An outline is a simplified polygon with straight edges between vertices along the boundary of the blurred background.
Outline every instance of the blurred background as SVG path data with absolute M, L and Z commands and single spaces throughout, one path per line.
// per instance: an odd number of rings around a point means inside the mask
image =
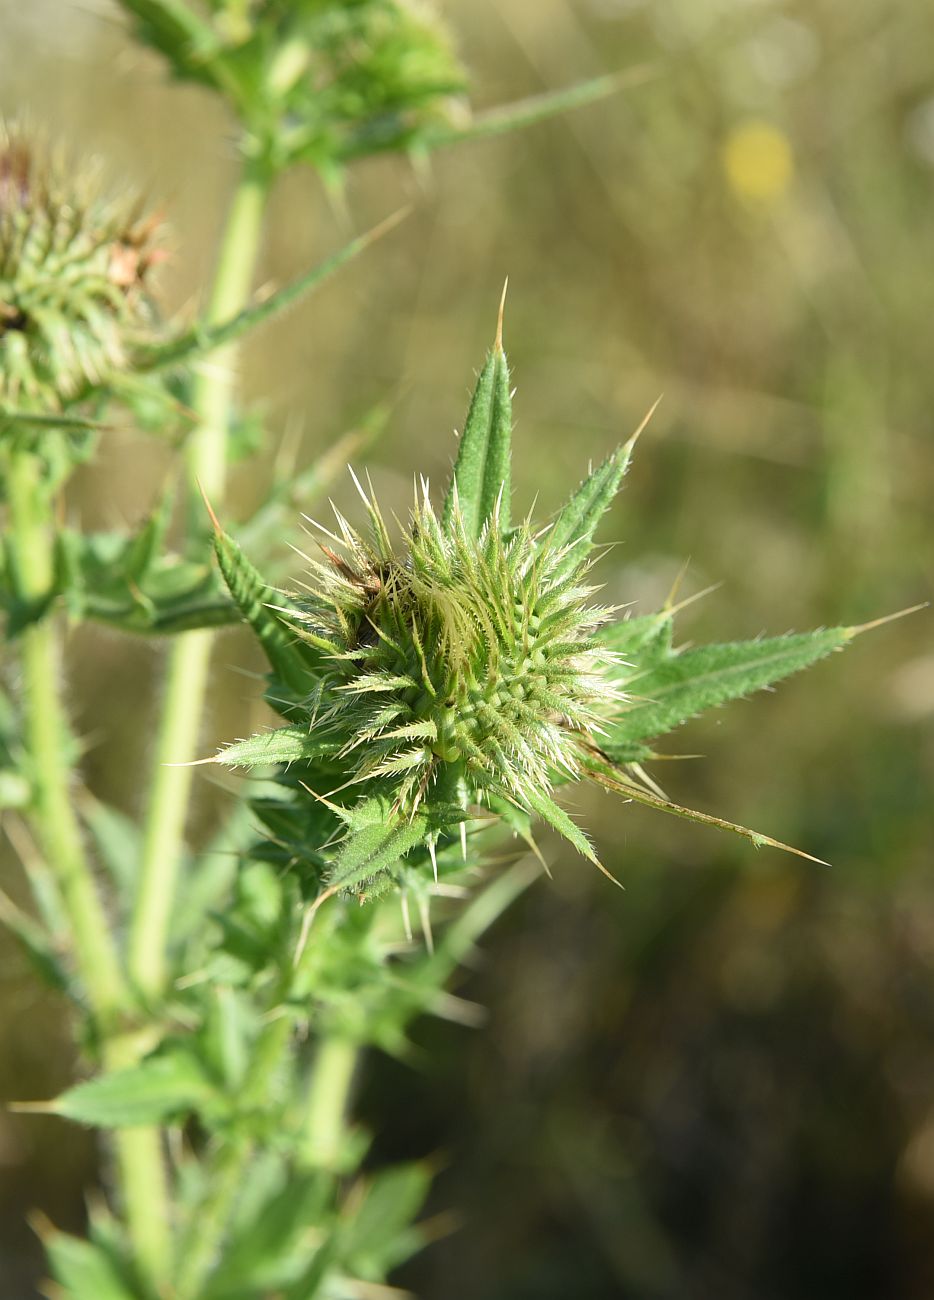
M 404 510 L 414 470 L 445 476 L 476 368 L 490 342 L 502 279 L 511 276 L 506 335 L 517 388 L 515 495 L 543 514 L 665 394 L 603 537 L 619 543 L 601 569 L 611 599 L 645 612 L 662 600 L 687 560 L 684 594 L 723 584 L 681 617 L 681 640 L 728 639 L 872 619 L 931 597 L 934 568 L 934 7 L 912 0 L 447 0 L 477 108 L 629 66 L 634 80 L 617 98 L 519 134 L 450 149 L 421 174 L 394 160 L 354 172 L 343 206 L 327 200 L 311 173 L 295 174 L 277 191 L 262 276 L 279 283 L 407 201 L 410 219 L 300 309 L 249 342 L 243 364 L 244 395 L 264 416 L 266 466 L 287 432 L 309 461 L 380 399 L 393 401 L 388 429 L 367 457 L 380 496 Z M 829 1300 L 927 1300 L 934 1292 L 934 615 L 924 612 L 869 635 L 800 679 L 684 728 L 666 748 L 705 757 L 655 771 L 673 798 L 793 842 L 834 864 L 826 869 L 583 792 L 573 802 L 625 893 L 550 842 L 555 881 L 536 884 L 495 931 L 460 991 L 490 1009 L 484 1030 L 420 1025 L 418 1067 L 373 1059 L 359 1100 L 380 1160 L 431 1154 L 441 1170 L 431 1205 L 439 1238 L 397 1278 L 426 1300 Z M 25 114 L 145 193 L 170 221 L 170 259 L 160 275 L 166 314 L 190 311 L 205 280 L 234 169 L 225 118 L 208 94 L 171 84 L 102 0 L 0 0 L 0 113 Z M 82 627 L 70 637 L 73 715 L 89 746 L 85 768 L 91 790 L 129 812 L 138 810 L 159 690 L 160 646 Z M 32 1300 L 42 1268 L 26 1213 L 80 1229 L 85 1189 L 107 1178 L 89 1136 L 56 1120 L 0 1113 L 0 1295 Z M 36 986 L 18 949 L 0 932 L 0 1097 L 51 1097 L 68 1081 L 75 1059 L 61 1005 Z M 109 434 L 69 500 L 88 526 L 140 518 L 168 469 L 166 450 L 126 429 Z M 236 631 L 220 640 L 205 750 L 257 721 L 259 685 L 238 670 L 259 665 Z M 254 463 L 236 479 L 229 513 L 242 519 L 263 495 Z M 217 797 L 204 782 L 205 826 Z M 356 509 L 342 480 L 336 499 Z

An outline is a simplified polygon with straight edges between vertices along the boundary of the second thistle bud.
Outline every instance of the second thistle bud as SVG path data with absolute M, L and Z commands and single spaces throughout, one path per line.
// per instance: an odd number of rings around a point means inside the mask
M 95 175 L 75 176 L 44 144 L 31 141 L 23 131 L 0 127 L 0 407 L 54 412 L 85 389 L 105 383 L 126 365 L 129 346 L 143 334 L 150 312 L 145 287 L 146 272 L 158 256 L 153 247 L 154 222 L 138 220 L 138 206 L 133 200 L 108 198 L 98 193 Z

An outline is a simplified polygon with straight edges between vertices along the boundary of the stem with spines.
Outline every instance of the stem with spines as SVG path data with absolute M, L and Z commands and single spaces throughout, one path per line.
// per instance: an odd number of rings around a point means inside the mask
M 69 927 L 77 973 L 87 998 L 105 1067 L 113 1071 L 127 1064 L 126 1038 L 121 1036 L 120 1014 L 128 1010 L 127 992 L 112 933 L 82 839 L 81 831 L 70 796 L 69 729 L 59 690 L 60 648 L 53 618 L 45 610 L 26 626 L 21 637 L 24 728 L 34 792 L 36 833 L 58 886 Z M 54 588 L 54 546 L 50 502 L 40 459 L 27 449 L 11 449 L 6 478 L 18 597 L 34 610 L 50 599 Z M 160 1140 L 156 1131 L 129 1129 L 115 1134 L 115 1155 L 130 1236 L 142 1269 L 155 1279 L 166 1265 L 168 1243 L 166 1218 L 152 1212 L 165 1182 Z

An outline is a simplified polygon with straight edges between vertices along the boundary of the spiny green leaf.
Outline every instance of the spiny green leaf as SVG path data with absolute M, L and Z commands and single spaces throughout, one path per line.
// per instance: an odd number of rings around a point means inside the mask
M 601 518 L 615 497 L 630 460 L 628 445 L 618 449 L 588 476 L 557 515 L 549 533 L 549 544 L 557 550 L 566 547 L 572 547 L 558 573 L 567 574 L 574 570 L 587 555 L 593 535 Z
M 282 1294 L 282 1288 L 317 1255 L 319 1243 L 308 1225 L 322 1223 L 328 1216 L 328 1183 L 315 1173 L 298 1174 L 294 1169 L 282 1175 L 281 1184 L 264 1188 L 266 1195 L 253 1206 L 251 1215 L 240 1213 L 205 1293 L 204 1300 L 228 1300 L 245 1295 Z M 252 1192 L 256 1175 L 252 1174 L 250 1188 Z
M 102 862 L 110 874 L 122 898 L 127 900 L 131 899 L 136 879 L 136 865 L 139 861 L 142 836 L 137 824 L 123 813 L 87 795 L 82 801 L 81 810 L 83 819 L 93 836 Z
M 200 762 L 214 763 L 229 767 L 246 767 L 307 761 L 334 753 L 339 746 L 335 741 L 324 738 L 305 727 L 296 726 L 271 729 L 227 746 L 214 757 Z
M 294 629 L 288 627 L 274 607 L 286 604 L 286 598 L 267 584 L 235 541 L 217 527 L 214 544 L 220 571 L 234 601 L 258 638 L 274 673 L 291 690 L 306 695 L 313 684 L 313 665 L 317 657 L 314 651 L 297 637 Z
M 725 830 L 749 840 L 757 847 L 772 847 L 822 865 L 829 864 L 806 852 L 743 826 L 712 815 L 682 807 L 639 785 L 621 774 L 614 774 L 604 766 L 596 763 L 589 768 L 592 778 L 609 789 L 621 794 L 633 801 L 687 820 Z
M 39 412 L 21 411 L 0 407 L 0 429 L 24 424 L 47 428 L 73 429 L 95 431 L 102 431 L 107 426 L 100 422 L 66 412 L 48 414 Z
M 548 535 L 548 545 L 554 549 L 569 548 L 566 558 L 556 571 L 559 575 L 568 574 L 577 568 L 590 551 L 593 536 L 602 517 L 614 499 L 631 460 L 633 448 L 658 406 L 660 397 L 652 406 L 633 435 L 588 476 L 555 517 Z
M 854 630 L 840 627 L 753 641 L 707 645 L 671 654 L 644 673 L 637 673 L 625 683 L 632 698 L 610 729 L 610 738 L 602 747 L 615 758 L 614 747 L 665 734 L 687 719 L 730 700 L 748 695 L 812 664 L 848 643 Z
M 433 149 L 446 144 L 501 134 L 532 125 L 567 111 L 600 101 L 628 87 L 640 84 L 653 75 L 650 68 L 637 67 L 616 74 L 597 77 L 577 84 L 531 97 L 476 114 L 466 126 L 439 124 L 421 133 L 418 143 L 424 148 Z
M 298 277 L 292 283 L 249 305 L 233 317 L 217 324 L 199 322 L 189 330 L 167 343 L 149 348 L 138 355 L 136 362 L 139 369 L 152 370 L 174 366 L 195 356 L 202 356 L 236 340 L 252 330 L 284 312 L 323 284 L 339 269 L 395 227 L 409 213 L 406 208 L 392 215 L 364 234 L 349 242 L 344 248 Z
M 174 486 L 170 484 L 161 494 L 154 506 L 148 518 L 127 548 L 125 566 L 128 577 L 135 583 L 141 582 L 159 555 L 171 521 L 175 497 Z
M 127 1281 L 120 1263 L 101 1245 L 57 1231 L 41 1233 L 52 1273 L 61 1290 L 57 1293 L 70 1300 L 139 1300 L 139 1290 Z
M 599 640 L 627 661 L 634 662 L 641 668 L 659 656 L 663 657 L 670 653 L 673 623 L 673 617 L 670 611 L 662 610 L 655 613 L 621 619 L 607 625 L 598 632 Z
M 525 792 L 525 798 L 528 805 L 534 812 L 565 838 L 585 857 L 616 883 L 615 879 L 599 861 L 590 842 L 584 833 L 561 807 L 543 790 L 534 789 Z
M 60 991 L 66 991 L 69 987 L 68 977 L 47 931 L 31 917 L 20 909 L 5 893 L 0 892 L 0 925 L 6 926 L 19 942 L 41 977 L 49 986 Z
M 446 527 L 450 527 L 454 518 L 456 500 L 467 536 L 477 537 L 486 522 L 498 507 L 500 531 L 508 530 L 510 517 L 510 470 L 512 415 L 509 368 L 502 346 L 502 309 L 501 305 L 497 338 L 477 382 L 460 442 L 451 482 L 444 504 L 443 520 Z
M 421 1245 L 420 1235 L 411 1225 L 424 1204 L 433 1176 L 430 1166 L 424 1163 L 410 1163 L 383 1170 L 374 1176 L 365 1190 L 352 1219 L 347 1226 L 342 1253 L 355 1276 L 366 1278 L 383 1278 Z
M 149 1059 L 134 1067 L 101 1075 L 68 1090 L 52 1102 L 20 1108 L 47 1110 L 76 1122 L 96 1127 L 117 1128 L 157 1124 L 222 1101 L 215 1087 L 195 1060 L 187 1054 L 173 1053 Z
M 412 848 L 424 841 L 429 822 L 422 813 L 402 821 L 396 816 L 386 816 L 382 800 L 367 800 L 368 804 L 382 807 L 382 819 L 361 825 L 350 833 L 342 844 L 329 880 L 330 888 L 350 888 L 393 866 Z
M 72 618 L 98 621 L 121 630 L 146 635 L 168 635 L 195 628 L 224 626 L 236 621 L 236 611 L 211 566 L 173 556 L 157 555 L 166 519 L 154 516 L 134 538 L 116 532 L 81 534 L 66 528 L 58 535 L 59 560 L 66 603 Z
M 229 75 L 223 55 L 223 48 L 217 35 L 209 24 L 201 19 L 185 0 L 119 0 L 120 5 L 136 19 L 136 33 L 139 39 L 166 55 L 179 75 L 185 75 L 222 89 L 226 86 Z

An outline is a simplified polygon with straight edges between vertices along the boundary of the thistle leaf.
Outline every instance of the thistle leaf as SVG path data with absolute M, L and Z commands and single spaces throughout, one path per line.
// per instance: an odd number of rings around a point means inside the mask
M 502 134 L 531 125 L 571 110 L 599 101 L 645 81 L 652 75 L 651 68 L 636 67 L 617 74 L 597 77 L 574 85 L 527 98 L 476 114 L 468 125 L 461 127 L 440 124 L 421 133 L 419 144 L 429 149 L 455 142 Z
M 391 867 L 411 849 L 424 841 L 428 823 L 425 815 L 417 814 L 403 821 L 387 812 L 385 802 L 378 799 L 372 799 L 354 810 L 356 825 L 342 844 L 329 880 L 331 889 L 350 888 Z
M 139 1293 L 135 1286 L 125 1279 L 120 1265 L 102 1245 L 58 1231 L 41 1231 L 51 1270 L 57 1285 L 55 1293 L 65 1300 L 137 1300 Z
M 167 56 L 177 75 L 186 75 L 198 81 L 221 88 L 225 86 L 227 78 L 222 46 L 215 31 L 183 0 L 119 0 L 121 7 L 134 17 L 137 38 Z
M 104 1074 L 71 1088 L 50 1103 L 19 1104 L 18 1110 L 47 1111 L 89 1126 L 111 1128 L 156 1124 L 221 1101 L 220 1095 L 203 1070 L 191 1056 L 176 1052 L 144 1061 L 137 1066 Z
M 669 610 L 662 610 L 656 613 L 623 619 L 607 625 L 598 632 L 599 641 L 627 661 L 636 663 L 641 670 L 671 653 L 673 618 Z
M 501 303 L 497 337 L 476 385 L 461 438 L 450 486 L 444 503 L 443 520 L 446 529 L 452 526 L 457 501 L 467 537 L 477 538 L 486 522 L 498 508 L 500 532 L 508 530 L 510 517 L 510 472 L 512 409 L 508 363 L 502 345 L 502 307 Z
M 203 762 L 214 763 L 229 767 L 246 767 L 307 761 L 334 753 L 338 746 L 336 742 L 324 739 L 303 727 L 282 727 L 258 734 L 227 746 L 214 757 Z
M 224 626 L 236 621 L 236 611 L 212 569 L 205 564 L 158 552 L 166 519 L 157 511 L 134 537 L 115 532 L 83 534 L 64 528 L 58 536 L 58 558 L 63 577 L 62 584 L 68 609 L 73 618 L 91 620 L 141 635 L 168 635 L 197 628 Z
M 626 444 L 615 451 L 584 480 L 555 518 L 548 536 L 549 545 L 556 550 L 569 548 L 562 564 L 556 567 L 556 573 L 563 577 L 577 568 L 588 553 L 594 533 L 603 515 L 615 497 L 630 460 L 630 446 Z
M 294 630 L 287 625 L 273 606 L 282 606 L 286 599 L 281 593 L 268 586 L 236 542 L 218 528 L 215 534 L 214 547 L 220 570 L 231 596 L 259 640 L 274 673 L 290 690 L 306 695 L 314 683 L 314 668 L 317 658 L 316 652 L 298 638 Z
M 725 830 L 749 840 L 757 847 L 772 847 L 825 866 L 829 864 L 811 854 L 748 828 L 712 815 L 689 809 L 676 804 L 619 775 L 613 775 L 598 765 L 591 765 L 589 771 L 592 778 L 604 787 L 622 795 L 633 801 L 687 820 Z
M 136 364 L 141 370 L 157 370 L 175 366 L 196 356 L 203 356 L 224 345 L 232 343 L 255 328 L 278 316 L 318 288 L 338 270 L 399 224 L 408 214 L 408 209 L 402 209 L 350 242 L 342 249 L 296 278 L 293 282 L 263 298 L 256 300 L 234 316 L 217 324 L 198 322 L 190 329 L 165 344 L 148 348 L 137 355 Z
M 82 800 L 81 807 L 82 818 L 92 835 L 102 863 L 107 870 L 121 899 L 127 904 L 132 900 L 141 848 L 141 832 L 136 823 L 124 813 L 86 794 Z
M 0 890 L 0 924 L 6 927 L 16 938 L 43 980 L 51 987 L 61 991 L 68 991 L 69 979 L 51 938 L 41 925 L 21 909 L 4 893 Z
M 660 396 L 651 407 L 632 436 L 587 477 L 554 519 L 548 537 L 548 545 L 555 550 L 568 549 L 563 562 L 556 567 L 556 572 L 563 577 L 577 568 L 589 553 L 594 533 L 603 515 L 613 502 L 631 460 L 632 452 L 639 437 L 651 419 L 661 400 Z
M 532 810 L 572 844 L 579 852 L 596 866 L 605 875 L 617 885 L 620 884 L 597 858 L 592 846 L 586 836 L 565 811 L 542 790 L 535 790 L 525 793 L 526 802 Z
M 713 644 L 671 653 L 644 672 L 633 675 L 625 684 L 632 697 L 611 727 L 609 739 L 601 747 L 614 759 L 618 747 L 664 734 L 695 715 L 733 699 L 744 697 L 812 664 L 848 643 L 854 634 L 853 629 L 841 627 L 744 642 Z

